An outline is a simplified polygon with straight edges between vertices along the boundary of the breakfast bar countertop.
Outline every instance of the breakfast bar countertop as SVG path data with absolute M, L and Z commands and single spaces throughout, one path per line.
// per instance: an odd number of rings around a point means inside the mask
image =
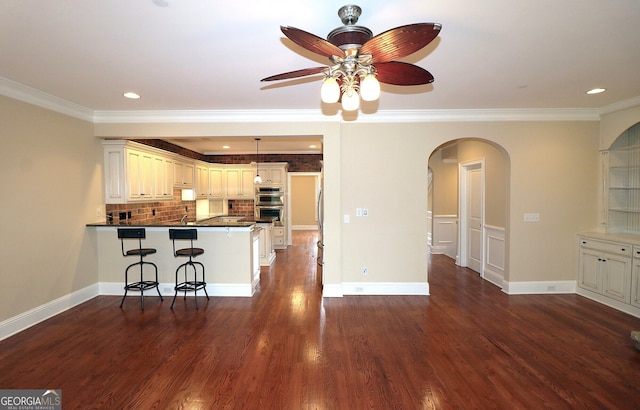
M 248 227 L 260 223 L 269 223 L 273 222 L 273 218 L 255 218 L 251 216 L 219 216 L 188 221 L 183 224 L 180 220 L 168 221 L 146 222 L 138 222 L 134 221 L 125 223 L 116 223 L 100 222 L 87 224 L 87 226 L 100 227 L 125 227 L 129 226 L 148 227 L 230 227 Z

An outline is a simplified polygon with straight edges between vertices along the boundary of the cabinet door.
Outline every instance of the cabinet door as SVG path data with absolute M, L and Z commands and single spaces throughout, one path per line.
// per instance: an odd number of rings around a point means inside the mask
M 125 169 L 124 162 L 125 158 L 123 149 L 118 147 L 106 147 L 104 154 L 105 178 L 105 202 L 109 204 L 126 203 L 125 188 Z
M 284 167 L 275 167 L 270 169 L 270 180 L 272 184 L 280 185 L 284 185 L 285 181 L 285 176 Z
M 128 180 L 129 193 L 128 200 L 138 200 L 149 199 L 153 197 L 152 181 L 153 179 L 153 155 L 133 150 L 127 150 L 128 172 L 127 178 Z
M 580 249 L 579 286 L 585 289 L 600 293 L 602 289 L 601 266 L 601 252 L 588 249 Z
M 174 186 L 186 189 L 193 188 L 194 170 L 194 165 L 182 162 L 176 161 L 174 163 Z
M 154 190 L 154 198 L 159 199 L 170 199 L 173 195 L 173 165 L 171 161 L 163 157 L 157 156 L 154 159 L 153 180 Z
M 640 307 L 640 259 L 634 257 L 633 261 L 632 274 L 631 288 L 630 295 L 630 300 L 631 304 L 637 307 Z M 634 255 L 638 254 L 634 252 Z
M 240 170 L 241 174 L 241 197 L 248 199 L 253 199 L 254 193 L 254 184 L 255 170 L 252 168 L 244 168 Z
M 603 254 L 602 261 L 602 293 L 606 296 L 623 302 L 630 303 L 631 281 L 631 258 L 608 254 Z
M 224 180 L 224 169 L 217 167 L 215 168 L 209 168 L 209 197 L 217 199 L 225 197 Z
M 225 175 L 226 179 L 226 186 L 227 196 L 230 198 L 236 198 L 240 197 L 241 193 L 241 178 L 240 169 L 232 168 L 228 168 L 230 169 L 226 169 Z
M 202 199 L 208 197 L 209 184 L 209 171 L 208 167 L 196 166 L 195 170 L 196 174 L 196 185 L 195 183 L 196 191 L 196 198 Z

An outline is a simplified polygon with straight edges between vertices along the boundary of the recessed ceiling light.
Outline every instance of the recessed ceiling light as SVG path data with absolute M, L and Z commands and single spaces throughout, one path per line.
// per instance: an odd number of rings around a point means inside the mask
M 593 94 L 597 94 L 605 92 L 607 90 L 604 88 L 596 88 L 586 91 L 586 94 L 593 95 Z
M 311 149 L 315 149 L 316 147 L 316 145 L 310 145 L 309 148 Z
M 167 0 L 152 0 L 152 3 L 159 7 L 167 7 L 168 5 L 169 4 Z
M 141 96 L 134 92 L 126 92 L 122 95 L 125 97 L 131 99 L 139 99 L 140 97 Z
M 226 145 L 223 145 L 222 148 L 225 149 L 230 149 L 230 146 Z

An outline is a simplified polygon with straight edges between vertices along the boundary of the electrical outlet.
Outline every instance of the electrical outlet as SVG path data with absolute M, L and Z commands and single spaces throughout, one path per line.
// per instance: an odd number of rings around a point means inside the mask
M 102 215 L 102 210 L 99 206 L 97 209 L 96 207 L 96 215 L 97 217 L 101 217 Z
M 359 217 L 363 215 L 363 211 L 362 208 L 357 208 L 356 211 L 356 216 Z
M 368 267 L 363 267 L 362 270 L 362 274 L 363 276 L 367 276 L 368 274 Z
M 368 216 L 368 209 L 366 208 L 365 207 L 362 211 L 362 216 Z
M 350 223 L 350 218 L 349 214 L 345 214 L 344 217 L 344 223 Z

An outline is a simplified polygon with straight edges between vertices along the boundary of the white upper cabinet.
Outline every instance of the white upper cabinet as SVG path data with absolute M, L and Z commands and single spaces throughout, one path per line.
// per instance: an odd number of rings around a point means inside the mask
M 252 166 L 228 166 L 225 171 L 226 189 L 226 197 L 232 199 L 253 199 L 253 186 L 254 188 L 253 180 L 255 176 L 255 168 Z
M 193 181 L 194 181 L 194 164 L 182 161 L 174 161 L 174 186 L 179 188 L 190 189 L 194 187 Z
M 209 194 L 209 170 L 208 165 L 204 164 L 199 164 L 195 166 L 195 183 L 196 199 L 204 199 L 208 198 Z
M 260 163 L 258 166 L 258 173 L 262 179 L 262 184 L 283 186 L 286 184 L 287 172 L 287 163 Z
M 154 156 L 154 196 L 156 199 L 163 200 L 172 199 L 173 195 L 174 175 L 173 162 L 171 159 L 160 156 Z
M 209 198 L 214 199 L 223 199 L 226 195 L 226 188 L 225 184 L 224 175 L 225 170 L 223 166 L 209 167 Z

